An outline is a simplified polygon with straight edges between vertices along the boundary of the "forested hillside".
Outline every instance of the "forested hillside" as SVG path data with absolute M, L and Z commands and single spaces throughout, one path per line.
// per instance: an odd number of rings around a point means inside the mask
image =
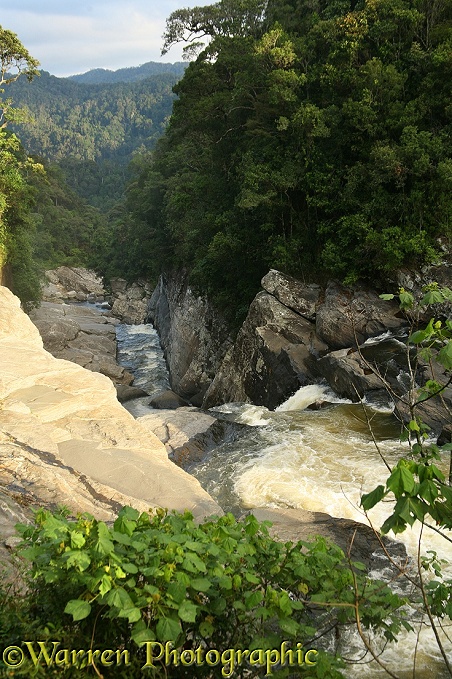
M 31 84 L 21 79 L 11 85 L 10 91 L 16 105 L 29 113 L 27 122 L 11 126 L 17 133 L 28 153 L 36 154 L 48 160 L 57 162 L 65 171 L 66 179 L 75 191 L 94 206 L 104 209 L 110 207 L 121 198 L 127 176 L 127 167 L 134 153 L 150 150 L 165 130 L 174 98 L 172 87 L 180 76 L 180 69 L 171 70 L 172 64 L 164 65 L 167 71 L 131 82 L 122 82 L 95 84 L 84 84 L 65 78 L 57 78 L 43 71 Z
M 419 265 L 433 260 L 440 247 L 438 238 L 450 243 L 452 206 L 451 92 L 452 74 L 452 3 L 448 0 L 381 0 L 377 2 L 282 0 L 231 2 L 224 0 L 212 6 L 175 11 L 168 20 L 165 49 L 178 42 L 206 35 L 209 41 L 175 87 L 176 99 L 170 125 L 151 160 L 128 190 L 129 220 L 118 226 L 110 254 L 121 251 L 122 274 L 128 275 L 127 266 L 133 260 L 134 272 L 154 277 L 161 267 L 189 268 L 192 283 L 235 316 L 242 312 L 269 266 L 303 277 L 332 275 L 351 283 L 361 277 L 376 283 L 401 265 Z

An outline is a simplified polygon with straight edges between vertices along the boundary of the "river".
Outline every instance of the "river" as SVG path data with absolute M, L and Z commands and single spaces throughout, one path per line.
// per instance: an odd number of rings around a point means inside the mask
M 258 507 L 292 507 L 327 513 L 334 517 L 344 517 L 367 523 L 366 517 L 359 506 L 360 496 L 386 480 L 388 472 L 381 455 L 392 465 L 408 449 L 399 442 L 399 426 L 388 404 L 353 404 L 338 398 L 325 386 L 320 384 L 303 387 L 273 413 L 263 407 L 239 403 L 224 404 L 210 411 L 219 417 L 248 425 L 236 441 L 222 444 L 189 470 L 225 511 L 240 515 L 246 510 Z M 168 388 L 169 380 L 156 331 L 150 325 L 122 326 L 117 329 L 118 361 L 135 375 L 135 384 L 153 395 Z M 401 679 L 443 678 L 448 676 L 431 630 L 413 610 L 412 620 L 417 632 L 402 632 L 398 643 L 387 646 L 380 659 Z M 352 679 L 388 676 L 385 672 L 366 658 L 364 662 L 347 665 L 346 676 Z M 423 545 L 425 549 L 432 549 L 452 563 L 452 546 L 431 530 L 423 530 Z M 400 536 L 411 556 L 416 558 L 419 533 L 410 529 Z M 124 405 L 137 417 L 151 410 L 147 396 Z M 356 637 L 346 639 L 345 656 L 356 658 L 362 656 L 362 647 Z M 373 524 L 379 528 L 388 514 L 387 505 L 381 503 L 369 514 Z M 307 410 L 309 405 L 320 400 L 327 401 L 331 404 L 320 410 Z M 378 443 L 378 451 L 370 434 L 367 418 L 370 418 L 374 435 Z M 448 650 L 452 658 L 452 645 L 443 634 Z M 413 657 L 416 657 L 416 670 L 413 674 Z M 375 572 L 374 577 L 382 577 L 385 573 Z M 447 631 L 452 637 L 452 627 Z

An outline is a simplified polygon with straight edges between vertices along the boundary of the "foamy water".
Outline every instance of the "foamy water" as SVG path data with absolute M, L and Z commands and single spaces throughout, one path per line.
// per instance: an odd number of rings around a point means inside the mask
M 240 514 L 247 508 L 264 507 L 295 507 L 366 522 L 366 518 L 359 505 L 361 495 L 387 480 L 388 472 L 370 436 L 366 417 L 361 406 L 339 398 L 325 385 L 310 385 L 299 390 L 273 413 L 264 407 L 240 403 L 229 403 L 212 409 L 212 414 L 245 424 L 249 427 L 239 440 L 221 445 L 206 459 L 190 470 L 224 509 Z M 398 644 L 389 644 L 380 658 L 401 679 L 442 679 L 448 676 L 431 630 L 422 621 L 418 621 L 416 632 L 401 632 Z M 151 325 L 139 326 L 118 326 L 120 344 L 119 361 L 136 375 L 135 384 L 152 393 L 167 388 L 168 382 L 165 363 L 157 335 Z M 399 442 L 399 426 L 391 416 L 391 403 L 372 403 L 367 409 L 381 452 L 392 466 L 408 449 Z M 346 666 L 345 675 L 351 679 L 374 679 L 388 675 L 367 657 L 365 661 Z M 432 531 L 425 530 L 423 537 L 424 549 L 435 549 L 440 556 L 452 563 L 452 546 Z M 358 659 L 363 655 L 363 646 L 356 634 L 345 633 L 342 639 L 341 651 L 344 657 Z M 408 529 L 400 536 L 412 558 L 416 556 L 418 533 Z M 380 527 L 389 513 L 388 504 L 380 503 L 369 514 L 375 527 Z M 149 410 L 149 397 L 135 401 L 131 411 L 137 416 Z M 309 411 L 305 408 L 318 401 L 333 404 L 321 410 Z M 452 657 L 452 646 L 443 635 L 448 651 Z M 412 672 L 414 656 L 416 660 L 416 672 Z M 375 571 L 374 577 L 384 575 Z

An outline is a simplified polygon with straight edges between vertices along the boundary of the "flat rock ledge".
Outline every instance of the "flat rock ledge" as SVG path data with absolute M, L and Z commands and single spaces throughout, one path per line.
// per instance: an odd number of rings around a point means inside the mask
M 119 322 L 116 318 L 104 315 L 99 311 L 79 304 L 71 303 L 42 302 L 39 308 L 31 310 L 29 316 L 38 329 L 43 340 L 44 348 L 57 358 L 61 358 L 76 363 L 89 370 L 102 373 L 111 379 L 116 385 L 130 385 L 133 381 L 133 376 L 116 362 L 117 347 L 115 327 Z
M 160 507 L 182 511 L 190 510 L 198 520 L 213 514 L 222 514 L 221 509 L 196 480 L 170 461 L 165 448 L 155 435 L 141 425 L 118 403 L 114 386 L 108 378 L 98 373 L 91 372 L 72 362 L 55 358 L 44 349 L 38 330 L 20 308 L 20 302 L 6 287 L 0 287 L 0 484 L 29 494 L 33 501 L 63 503 L 73 511 L 94 511 L 97 507 L 112 517 L 123 503 L 141 508 Z

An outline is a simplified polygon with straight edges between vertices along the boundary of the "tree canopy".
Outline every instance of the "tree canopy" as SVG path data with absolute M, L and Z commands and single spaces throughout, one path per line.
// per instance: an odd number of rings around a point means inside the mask
M 39 284 L 37 270 L 33 262 L 30 235 L 32 222 L 30 218 L 31 194 L 26 175 L 32 171 L 41 172 L 43 167 L 34 163 L 25 154 L 17 137 L 5 129 L 8 121 L 19 120 L 21 112 L 14 108 L 11 99 L 0 99 L 0 270 L 5 269 L 5 276 L 13 289 L 25 303 L 30 302 L 39 296 Z M 4 85 L 9 86 L 23 74 L 30 81 L 37 73 L 38 61 L 30 56 L 15 34 L 0 27 L 0 93 L 4 92 Z
M 154 276 L 161 267 L 185 267 L 190 271 L 192 284 L 213 296 L 217 304 L 239 316 L 257 290 L 260 278 L 271 266 L 304 278 L 333 275 L 350 284 L 360 278 L 377 282 L 402 265 L 421 265 L 436 258 L 440 238 L 450 239 L 452 207 L 452 170 L 450 84 L 452 80 L 451 22 L 452 3 L 435 0 L 383 0 L 376 2 L 270 1 L 267 6 L 255 1 L 231 1 L 200 8 L 178 10 L 169 17 L 163 50 L 177 42 L 207 35 L 210 40 L 173 90 L 178 95 L 168 129 L 151 160 L 129 190 L 130 236 L 142 243 L 142 270 Z

